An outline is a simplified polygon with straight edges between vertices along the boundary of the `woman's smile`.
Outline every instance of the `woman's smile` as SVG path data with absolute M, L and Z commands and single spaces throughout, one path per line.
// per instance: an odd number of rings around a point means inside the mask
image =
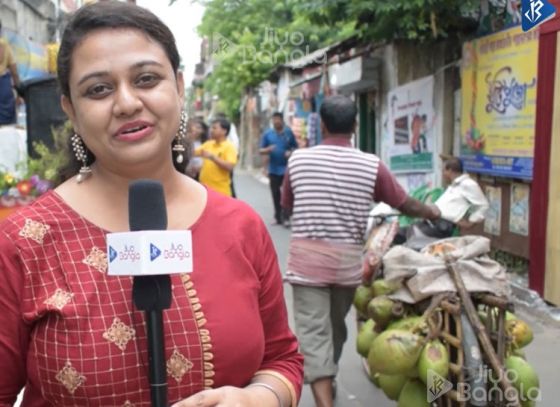
M 115 138 L 120 141 L 131 142 L 135 142 L 143 139 L 151 135 L 154 131 L 154 127 L 151 123 L 143 121 L 133 121 L 125 124 L 119 128 L 115 135 Z

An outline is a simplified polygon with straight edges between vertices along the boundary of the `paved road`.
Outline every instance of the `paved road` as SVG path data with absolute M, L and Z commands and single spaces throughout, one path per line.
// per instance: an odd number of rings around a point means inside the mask
M 560 407 L 560 328 L 546 325 L 535 320 L 528 315 L 522 315 L 532 326 L 535 336 L 534 342 L 525 349 L 528 360 L 535 368 L 540 378 L 542 393 L 542 401 L 538 403 L 538 407 Z M 347 322 L 349 329 L 349 338 L 344 349 L 338 378 L 339 388 L 339 394 L 336 407 L 364 407 L 368 406 L 383 407 L 396 407 L 396 403 L 387 399 L 381 391 L 377 389 L 370 383 L 365 374 L 355 348 L 356 332 L 355 316 L 353 312 L 349 315 Z M 280 226 L 270 226 L 273 219 L 272 202 L 268 186 L 258 180 L 255 176 L 237 171 L 236 176 L 236 188 L 239 198 L 250 204 L 262 217 L 267 224 L 277 251 L 281 269 L 285 271 L 290 231 Z M 310 389 L 306 385 L 299 407 L 314 407 Z M 292 294 L 290 285 L 285 284 L 285 295 L 289 313 L 291 314 Z M 290 314 L 290 322 L 293 327 L 293 320 Z
M 361 364 L 361 360 L 355 350 L 356 332 L 355 314 L 352 312 L 349 316 L 347 323 L 349 330 L 349 338 L 344 350 L 337 379 L 338 389 L 337 407 L 366 407 L 370 406 L 381 407 L 395 407 L 396 403 L 389 401 L 380 390 L 376 389 L 369 381 Z M 236 175 L 235 184 L 238 197 L 251 205 L 261 216 L 267 224 L 277 251 L 281 269 L 285 272 L 290 231 L 284 227 L 271 225 L 273 218 L 272 200 L 268 186 L 259 181 L 252 175 L 244 174 L 239 171 Z M 309 386 L 305 386 L 299 407 L 315 407 Z M 291 313 L 292 301 L 292 292 L 290 284 L 285 284 L 285 295 L 292 328 L 293 320 Z

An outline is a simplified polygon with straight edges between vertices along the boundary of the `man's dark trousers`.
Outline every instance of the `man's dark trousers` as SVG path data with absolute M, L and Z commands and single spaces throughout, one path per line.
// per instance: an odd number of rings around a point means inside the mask
M 269 182 L 273 200 L 274 206 L 274 214 L 276 222 L 280 225 L 283 221 L 282 211 L 281 204 L 281 188 L 283 181 L 284 175 L 269 174 Z

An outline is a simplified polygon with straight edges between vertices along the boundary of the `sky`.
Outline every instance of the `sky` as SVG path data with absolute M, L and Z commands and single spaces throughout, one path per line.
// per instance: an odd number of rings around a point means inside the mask
M 177 0 L 173 5 L 169 6 L 169 0 L 136 0 L 137 5 L 147 8 L 153 12 L 165 23 L 169 26 L 175 37 L 182 62 L 184 66 L 184 73 L 185 83 L 187 87 L 191 84 L 193 78 L 195 65 L 200 59 L 200 47 L 201 39 L 196 32 L 196 27 L 200 24 L 204 10 L 203 6 L 190 0 Z

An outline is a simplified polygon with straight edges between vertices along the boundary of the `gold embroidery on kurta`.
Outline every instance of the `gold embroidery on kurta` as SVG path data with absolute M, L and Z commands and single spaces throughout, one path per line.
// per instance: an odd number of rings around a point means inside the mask
M 50 230 L 50 226 L 30 219 L 26 219 L 23 228 L 19 231 L 19 236 L 30 239 L 42 245 L 46 233 Z
M 207 324 L 207 320 L 205 317 L 200 300 L 197 296 L 197 292 L 194 288 L 194 284 L 188 274 L 181 274 L 182 280 L 187 295 L 190 302 L 194 317 L 198 328 L 198 332 L 203 352 L 203 365 L 204 385 L 205 389 L 210 389 L 214 384 L 214 380 L 210 378 L 215 377 L 214 365 L 208 362 L 214 359 L 213 353 L 209 351 L 212 349 L 210 334 L 209 330 L 203 327 Z
M 102 273 L 106 273 L 107 269 L 107 257 L 106 253 L 101 250 L 97 247 L 94 247 L 89 254 L 83 261 L 87 265 L 88 265 L 96 269 Z
M 128 400 L 126 400 L 126 401 L 123 405 L 122 407 L 134 407 L 134 405 Z
M 183 376 L 191 370 L 193 366 L 193 363 L 187 359 L 176 349 L 174 349 L 173 353 L 167 362 L 167 371 L 177 382 L 181 382 Z
M 56 289 L 55 293 L 51 297 L 47 299 L 44 303 L 60 310 L 72 300 L 73 294 L 65 291 L 61 289 Z
M 108 330 L 103 333 L 103 338 L 113 343 L 120 349 L 124 351 L 128 342 L 135 338 L 135 329 L 132 328 L 124 324 L 120 319 L 116 317 L 111 325 Z
M 57 381 L 58 381 L 67 389 L 70 394 L 74 394 L 75 390 L 85 382 L 86 378 L 82 375 L 81 376 L 68 360 L 62 370 L 57 373 L 55 377 Z

